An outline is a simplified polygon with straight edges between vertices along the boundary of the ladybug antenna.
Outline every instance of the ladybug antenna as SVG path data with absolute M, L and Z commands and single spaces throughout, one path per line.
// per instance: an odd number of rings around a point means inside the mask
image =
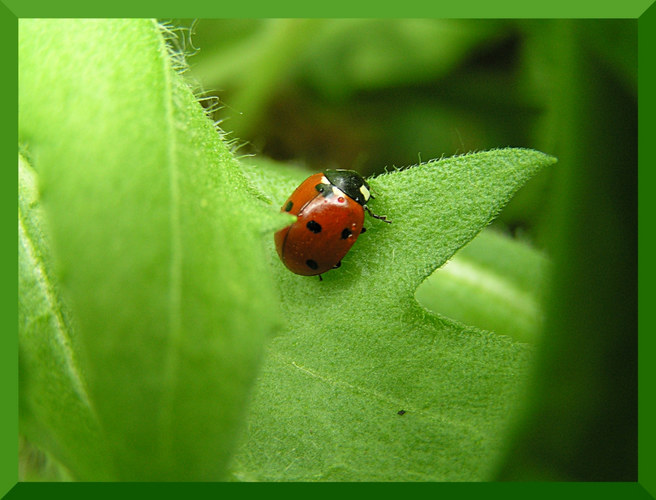
M 392 223 L 392 221 L 387 219 L 386 216 L 382 215 L 377 215 L 372 212 L 370 208 L 366 205 L 364 207 L 369 214 L 371 216 L 376 219 L 380 220 L 387 223 Z

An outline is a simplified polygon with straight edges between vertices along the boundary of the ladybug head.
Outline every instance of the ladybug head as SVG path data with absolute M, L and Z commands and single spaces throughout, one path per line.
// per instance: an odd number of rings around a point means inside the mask
M 337 169 L 328 169 L 323 172 L 325 176 L 331 184 L 338 188 L 348 196 L 363 206 L 368 202 L 371 196 L 369 186 L 362 176 L 356 172 L 351 170 Z

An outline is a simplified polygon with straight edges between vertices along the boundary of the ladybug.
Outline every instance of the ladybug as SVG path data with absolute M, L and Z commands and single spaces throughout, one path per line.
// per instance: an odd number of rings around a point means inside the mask
M 309 177 L 297 188 L 283 205 L 281 211 L 298 216 L 295 222 L 275 233 L 275 241 L 278 254 L 286 267 L 296 274 L 309 276 L 322 274 L 341 265 L 341 259 L 345 256 L 357 239 L 366 230 L 363 226 L 365 209 L 374 218 L 391 223 L 386 217 L 373 214 L 366 203 L 372 198 L 368 183 L 355 171 L 339 169 L 329 169 Z

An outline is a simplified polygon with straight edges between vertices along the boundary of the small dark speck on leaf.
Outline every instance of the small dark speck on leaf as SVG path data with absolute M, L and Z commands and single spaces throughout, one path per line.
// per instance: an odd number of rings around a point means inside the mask
M 396 413 L 401 416 L 405 414 L 406 412 L 405 410 L 401 410 Z

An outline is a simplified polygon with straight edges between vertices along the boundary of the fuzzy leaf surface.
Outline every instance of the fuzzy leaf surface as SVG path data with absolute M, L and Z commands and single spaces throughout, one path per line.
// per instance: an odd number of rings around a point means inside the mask
M 29 246 L 40 247 L 33 230 L 21 235 L 20 329 L 22 398 L 32 409 L 28 438 L 55 455 L 78 480 L 216 480 L 222 478 L 243 418 L 244 406 L 265 342 L 278 322 L 262 241 L 264 230 L 271 223 L 233 157 L 177 71 L 164 33 L 156 22 L 145 20 L 21 20 L 19 27 L 19 136 L 39 188 L 36 202 L 46 221 L 51 259 L 32 261 Z M 89 406 L 74 385 L 63 343 L 58 341 L 57 317 L 68 317 L 59 304 L 68 304 L 73 324 L 70 344 Z M 40 289 L 39 273 L 56 278 L 51 292 Z M 27 202 L 28 184 L 23 184 L 21 206 Z
M 291 274 L 275 257 L 272 264 L 286 323 L 285 333 L 272 341 L 251 407 L 247 435 L 231 470 L 239 480 L 465 481 L 490 479 L 501 450 L 508 419 L 519 395 L 530 354 L 527 346 L 502 336 L 472 328 L 432 314 L 419 306 L 414 297 L 417 286 L 487 225 L 522 184 L 541 168 L 556 160 L 533 150 L 503 149 L 451 158 L 385 174 L 369 181 L 376 199 L 370 204 L 375 213 L 387 215 L 393 222 L 390 226 L 366 217 L 367 229 L 336 271 L 325 273 L 323 281 Z M 280 206 L 305 174 L 250 167 L 250 176 Z

